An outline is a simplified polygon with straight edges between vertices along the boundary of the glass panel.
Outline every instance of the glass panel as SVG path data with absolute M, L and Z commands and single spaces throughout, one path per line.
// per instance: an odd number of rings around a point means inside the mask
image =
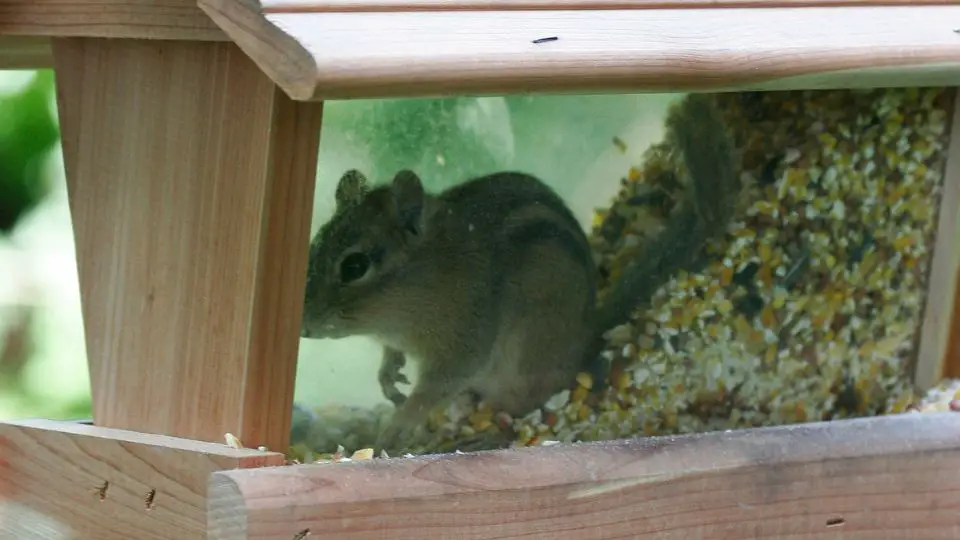
M 340 102 L 328 103 L 322 138 L 304 326 L 297 385 L 294 440 L 300 458 L 371 447 L 397 452 L 439 452 L 763 426 L 901 412 L 917 400 L 912 384 L 943 176 L 952 90 L 911 88 L 893 90 L 738 93 L 710 95 L 529 96 Z M 599 314 L 617 306 L 629 319 L 598 330 L 591 300 L 595 288 Z M 395 397 L 423 387 L 423 399 Z

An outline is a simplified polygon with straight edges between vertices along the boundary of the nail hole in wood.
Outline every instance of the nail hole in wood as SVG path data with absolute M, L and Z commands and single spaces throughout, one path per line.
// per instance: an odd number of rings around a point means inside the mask
M 310 533 L 310 529 L 308 528 L 297 533 L 293 536 L 292 540 L 302 540 L 307 537 Z
M 154 506 L 154 502 L 156 494 L 156 489 L 151 489 L 144 498 L 145 508 L 148 511 L 152 510 Z
M 107 491 L 109 487 L 109 481 L 105 481 L 100 487 L 96 489 L 100 502 L 104 501 L 106 498 Z
M 845 524 L 845 519 L 841 517 L 837 518 L 831 518 L 826 521 L 826 527 L 837 527 L 841 526 Z

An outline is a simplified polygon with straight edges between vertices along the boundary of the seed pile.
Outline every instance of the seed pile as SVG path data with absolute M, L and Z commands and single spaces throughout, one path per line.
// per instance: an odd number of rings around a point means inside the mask
M 586 374 L 524 418 L 508 418 L 465 397 L 431 417 L 427 441 L 413 450 L 419 452 L 618 438 L 639 434 L 657 435 L 776 425 L 903 412 L 918 401 L 908 376 L 915 358 L 943 174 L 951 93 L 948 89 L 908 89 L 739 93 L 716 95 L 739 149 L 744 188 L 734 220 L 724 237 L 705 247 L 700 267 L 679 272 L 646 303 L 640 305 L 631 323 L 610 330 L 604 355 L 611 363 L 609 386 L 600 392 Z M 684 175 L 666 142 L 648 149 L 640 166 L 630 171 L 611 207 L 598 211 L 590 240 L 602 274 L 600 299 L 625 265 L 664 224 L 684 186 Z M 324 425 L 324 436 L 303 436 L 298 449 L 331 453 L 339 442 L 327 437 L 353 434 L 357 445 L 370 444 L 373 436 L 357 436 L 357 428 L 372 434 L 390 410 L 337 416 L 325 413 L 311 422 Z

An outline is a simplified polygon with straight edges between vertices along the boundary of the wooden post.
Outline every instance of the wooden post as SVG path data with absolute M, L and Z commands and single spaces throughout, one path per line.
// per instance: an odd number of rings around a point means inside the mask
M 302 299 L 322 105 L 291 102 L 235 45 L 228 43 L 82 38 L 54 39 L 54 57 L 64 153 L 75 236 L 95 422 L 99 426 L 170 435 L 204 441 L 222 441 L 225 431 L 238 435 L 245 445 L 285 450 L 288 444 Z

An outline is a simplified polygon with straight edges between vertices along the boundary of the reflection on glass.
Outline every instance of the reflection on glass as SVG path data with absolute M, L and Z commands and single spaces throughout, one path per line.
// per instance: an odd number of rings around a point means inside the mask
M 454 115 L 420 117 L 421 124 L 453 118 L 444 134 L 464 137 L 451 146 L 494 157 L 470 160 L 458 171 L 456 151 L 438 151 L 443 166 L 423 166 L 424 148 L 415 159 L 382 158 L 392 169 L 354 162 L 322 173 L 317 196 L 327 210 L 316 220 L 305 306 L 304 337 L 304 343 L 333 366 L 366 365 L 348 377 L 319 374 L 304 380 L 308 353 L 302 352 L 298 388 L 315 387 L 317 393 L 354 392 L 376 397 L 350 406 L 304 401 L 295 414 L 294 439 L 300 454 L 377 446 L 391 453 L 450 451 L 761 426 L 900 412 L 915 399 L 909 378 L 915 357 L 943 173 L 950 92 L 940 89 L 745 93 L 647 99 L 645 111 L 659 111 L 657 123 L 630 124 L 622 113 L 586 126 L 573 98 L 497 98 L 498 118 L 482 130 L 470 123 L 470 101 L 453 102 Z M 560 137 L 544 151 L 555 159 L 526 160 L 515 149 L 529 143 L 537 121 L 558 122 Z M 428 112 L 443 110 L 434 101 L 418 100 Z M 329 352 L 354 338 L 355 350 Z M 616 161 L 634 163 L 607 177 Z M 637 98 L 582 98 L 599 112 L 598 100 Z M 589 142 L 568 143 L 582 132 L 593 136 Z M 470 179 L 507 170 L 526 172 L 489 176 L 478 182 Z M 556 163 L 577 158 L 584 163 L 559 168 Z M 611 129 L 599 144 L 598 124 Z

